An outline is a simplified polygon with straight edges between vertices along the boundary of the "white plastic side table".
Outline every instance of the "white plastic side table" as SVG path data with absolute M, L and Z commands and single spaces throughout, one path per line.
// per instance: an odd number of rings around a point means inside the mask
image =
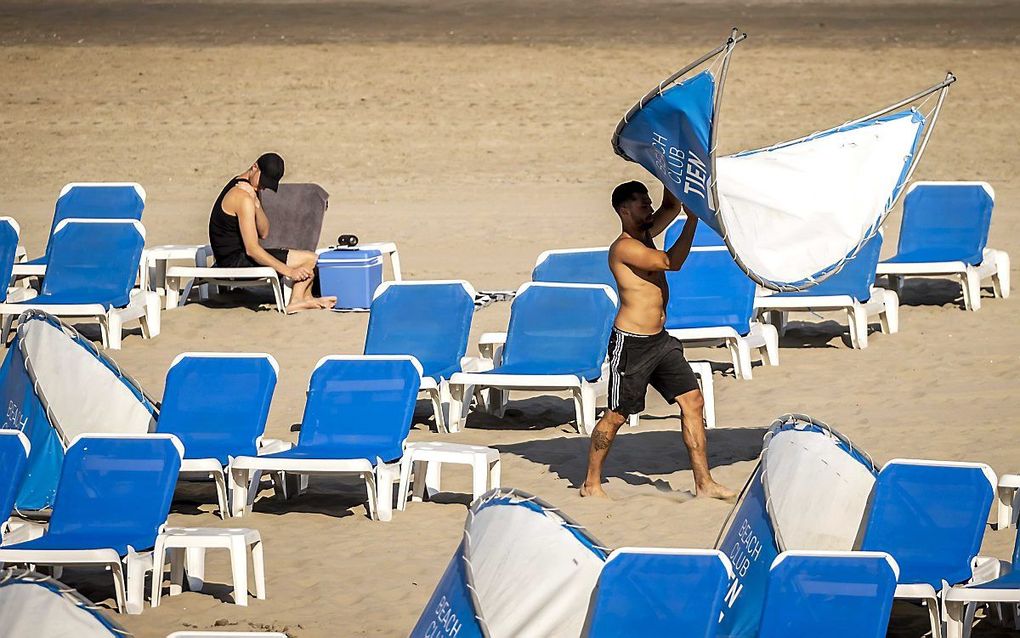
M 260 535 L 257 530 L 244 528 L 167 528 L 157 539 L 153 553 L 155 569 L 152 581 L 151 607 L 158 606 L 162 590 L 162 573 L 166 560 L 166 553 L 170 552 L 171 572 L 170 596 L 181 593 L 185 568 L 185 558 L 190 591 L 201 591 L 204 584 L 205 550 L 213 548 L 229 549 L 230 554 L 234 602 L 240 606 L 247 606 L 248 587 L 247 570 L 247 553 L 250 548 L 254 574 L 256 599 L 266 599 L 266 593 L 263 549 Z
M 402 461 L 400 485 L 398 495 L 398 510 L 405 510 L 412 482 L 411 477 L 413 472 L 413 500 L 421 502 L 427 490 L 428 494 L 439 492 L 441 484 L 440 475 L 441 465 L 445 463 L 467 465 L 472 466 L 472 501 L 479 497 L 489 489 L 500 487 L 501 465 L 498 451 L 488 447 L 442 442 L 416 442 L 407 445 Z

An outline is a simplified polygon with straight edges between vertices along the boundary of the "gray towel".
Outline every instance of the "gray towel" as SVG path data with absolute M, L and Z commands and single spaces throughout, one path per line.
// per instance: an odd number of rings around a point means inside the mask
M 297 184 L 287 183 L 279 185 L 277 193 L 267 189 L 262 191 L 262 205 L 270 224 L 269 236 L 261 242 L 264 248 L 300 249 L 314 251 L 318 245 L 329 195 L 322 187 L 316 184 Z

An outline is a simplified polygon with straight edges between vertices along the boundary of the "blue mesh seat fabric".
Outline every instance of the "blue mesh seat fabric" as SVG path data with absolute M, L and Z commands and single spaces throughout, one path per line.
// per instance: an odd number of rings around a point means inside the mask
M 205 355 L 199 353 L 182 355 L 173 363 L 167 375 L 162 403 L 157 424 L 157 432 L 176 435 L 185 446 L 185 459 L 216 458 L 224 467 L 228 462 L 228 456 L 257 455 L 257 440 L 264 432 L 277 379 L 275 361 L 268 355 Z
M 720 613 L 731 576 L 730 564 L 720 552 L 708 550 L 702 551 L 621 549 L 612 554 L 602 569 L 589 607 L 585 635 L 594 638 L 624 636 L 682 636 L 690 638 L 711 638 L 717 635 Z
M 910 190 L 905 197 L 897 254 L 883 263 L 919 263 L 961 261 L 970 265 L 981 264 L 987 242 L 994 202 L 992 194 L 979 183 L 936 184 L 919 184 Z
M 365 355 L 409 355 L 415 357 L 423 367 L 423 376 L 430 377 L 436 381 L 447 379 L 460 369 L 461 360 L 466 352 L 474 310 L 473 295 L 459 282 L 430 282 L 424 283 L 390 284 L 373 299 L 364 351 Z
M 833 638 L 884 638 L 887 632 L 897 580 L 896 572 L 888 555 L 872 553 L 854 552 L 838 555 L 810 555 L 799 553 L 781 553 L 770 570 L 758 638 L 785 638 L 795 636 L 825 636 Z

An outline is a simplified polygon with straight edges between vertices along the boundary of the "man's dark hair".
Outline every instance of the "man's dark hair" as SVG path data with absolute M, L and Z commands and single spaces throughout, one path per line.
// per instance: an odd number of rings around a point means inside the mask
M 628 201 L 636 195 L 641 194 L 648 194 L 648 190 L 646 186 L 639 181 L 629 181 L 619 185 L 613 190 L 612 197 L 612 205 L 614 209 L 618 211 L 621 205 Z

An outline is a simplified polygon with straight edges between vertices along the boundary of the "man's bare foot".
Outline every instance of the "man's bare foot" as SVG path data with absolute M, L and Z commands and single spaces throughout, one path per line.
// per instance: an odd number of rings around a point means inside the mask
M 334 307 L 338 298 L 334 296 L 327 296 L 314 299 L 315 303 L 316 301 L 322 309 L 330 309 Z
M 696 486 L 695 493 L 697 497 L 706 498 L 712 498 L 731 502 L 735 500 L 738 494 L 732 490 L 714 481 L 711 481 L 703 485 Z
M 595 497 L 607 499 L 610 497 L 608 495 L 599 484 L 591 486 L 586 483 L 580 487 L 579 492 L 581 497 Z
M 320 309 L 323 307 L 314 299 L 307 299 L 307 300 L 295 302 L 293 300 L 285 309 L 286 314 L 294 314 L 306 310 Z

